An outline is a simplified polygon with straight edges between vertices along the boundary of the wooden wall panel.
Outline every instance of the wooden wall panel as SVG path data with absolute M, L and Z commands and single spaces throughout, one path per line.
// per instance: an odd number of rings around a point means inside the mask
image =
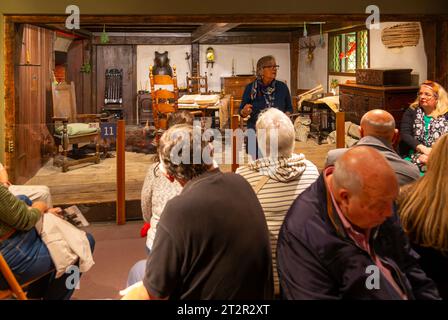
M 96 59 L 96 112 L 99 112 L 104 105 L 105 89 L 105 75 L 106 69 L 114 68 L 123 69 L 123 100 L 124 116 L 127 124 L 136 123 L 136 75 L 135 71 L 136 59 L 136 51 L 133 45 L 114 45 L 112 46 L 97 46 L 96 51 L 97 52 Z
M 24 52 L 24 46 L 31 54 L 31 60 L 29 53 L 25 53 L 25 59 L 31 61 L 31 64 L 17 64 L 15 67 L 15 94 L 16 98 L 15 109 L 15 129 L 13 133 L 15 136 L 15 147 L 11 169 L 13 171 L 14 183 L 18 184 L 22 184 L 34 175 L 41 167 L 44 162 L 49 159 L 49 155 L 45 150 L 50 151 L 46 146 L 51 145 L 51 136 L 46 125 L 48 116 L 48 108 L 51 107 L 51 74 L 54 65 L 53 58 L 53 32 L 38 27 L 25 25 L 23 29 L 23 34 L 20 52 Z

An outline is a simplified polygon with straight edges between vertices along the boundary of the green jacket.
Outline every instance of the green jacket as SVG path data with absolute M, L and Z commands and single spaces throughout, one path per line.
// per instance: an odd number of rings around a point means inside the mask
M 41 215 L 40 211 L 34 208 L 30 210 L 23 201 L 17 199 L 14 195 L 10 193 L 6 187 L 0 185 L 0 238 L 1 238 L 14 229 L 19 230 L 29 230 L 35 226 Z

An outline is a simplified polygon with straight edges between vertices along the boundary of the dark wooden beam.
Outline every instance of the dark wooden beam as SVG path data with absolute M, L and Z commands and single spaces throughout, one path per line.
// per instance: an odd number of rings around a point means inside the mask
M 196 42 L 191 44 L 191 56 L 192 66 L 191 75 L 199 75 L 200 73 L 199 53 L 199 43 Z
M 247 23 L 297 23 L 297 21 L 305 21 L 309 22 L 320 21 L 330 22 L 351 21 L 356 21 L 363 23 L 369 15 L 367 14 L 218 14 L 197 14 L 195 15 L 81 15 L 81 23 L 92 24 L 112 24 L 116 25 L 121 24 L 176 23 Z M 32 24 L 39 23 L 64 23 L 68 15 L 6 15 L 12 22 L 19 23 L 28 23 Z M 423 21 L 448 20 L 448 14 L 437 15 L 431 14 L 381 14 L 381 21 Z
M 237 23 L 206 23 L 201 26 L 194 31 L 191 36 L 192 39 L 192 43 L 199 42 L 203 42 L 210 38 L 212 38 L 220 35 L 233 28 L 234 28 L 240 24 Z
M 424 39 L 424 46 L 427 59 L 427 79 L 433 80 L 435 80 L 436 76 L 436 54 L 437 40 L 437 36 L 436 21 L 430 22 L 421 22 L 423 41 Z M 422 81 L 426 80 L 426 79 L 419 79 L 421 83 Z
M 290 42 L 290 86 L 291 96 L 295 96 L 299 85 L 298 79 L 299 69 L 299 39 L 300 35 L 299 32 L 293 32 L 291 33 Z
M 207 44 L 240 44 L 263 43 L 290 43 L 290 32 L 265 32 L 261 33 L 253 32 L 228 32 L 224 34 L 207 40 L 202 43 Z
M 65 32 L 66 33 L 72 33 L 81 37 L 87 39 L 91 38 L 93 35 L 91 32 L 82 28 L 78 29 L 70 30 L 66 28 L 64 24 L 38 24 L 40 27 L 52 30 Z
M 182 45 L 191 44 L 191 36 L 129 36 L 109 36 L 109 41 L 106 45 L 121 45 L 125 44 L 132 45 Z M 91 42 L 95 45 L 102 45 L 100 36 L 94 36 Z
M 439 83 L 446 89 L 448 89 L 448 29 L 448 21 L 437 22 L 437 39 L 436 62 L 436 75 L 435 80 Z
M 15 180 L 15 170 L 11 167 L 14 166 L 14 151 L 9 149 L 9 143 L 15 144 L 15 125 L 16 121 L 15 98 L 15 63 L 21 58 L 17 58 L 20 56 L 19 51 L 15 54 L 17 43 L 22 41 L 17 41 L 16 37 L 21 37 L 23 30 L 15 30 L 16 26 L 12 20 L 5 16 L 4 25 L 4 49 L 5 47 L 4 56 L 5 65 L 4 88 L 5 110 L 4 109 L 5 119 L 5 132 L 4 141 L 6 150 L 4 160 L 6 168 L 10 176 L 9 179 L 14 182 Z

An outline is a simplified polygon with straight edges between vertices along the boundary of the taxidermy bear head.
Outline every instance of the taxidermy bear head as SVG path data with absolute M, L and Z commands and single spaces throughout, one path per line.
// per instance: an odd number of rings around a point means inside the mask
M 155 75 L 168 75 L 172 76 L 172 69 L 169 64 L 168 52 L 166 50 L 164 53 L 160 53 L 156 51 L 155 52 L 154 64 L 153 73 Z

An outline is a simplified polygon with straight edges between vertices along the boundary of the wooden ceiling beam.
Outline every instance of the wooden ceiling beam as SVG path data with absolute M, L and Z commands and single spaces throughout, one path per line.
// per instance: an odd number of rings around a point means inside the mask
M 57 31 L 61 31 L 67 33 L 72 33 L 83 38 L 89 39 L 93 36 L 92 32 L 89 31 L 82 28 L 78 29 L 70 30 L 64 27 L 66 26 L 62 24 L 37 24 L 41 27 Z
M 227 31 L 232 29 L 239 25 L 238 23 L 206 23 L 201 26 L 195 30 L 192 34 L 191 39 L 192 37 L 192 43 L 201 42 L 202 42 L 220 35 L 226 32 Z
M 256 23 L 297 23 L 297 21 L 316 22 L 314 21 L 337 22 L 349 20 L 364 23 L 368 15 L 366 14 L 218 14 L 197 14 L 195 15 L 81 15 L 81 23 L 94 24 L 139 24 L 162 23 L 193 23 L 243 23 L 247 24 Z M 14 23 L 64 23 L 68 15 L 25 15 L 5 14 L 5 18 Z M 392 21 L 439 21 L 448 20 L 448 14 L 437 15 L 433 14 L 381 14 L 381 22 Z

